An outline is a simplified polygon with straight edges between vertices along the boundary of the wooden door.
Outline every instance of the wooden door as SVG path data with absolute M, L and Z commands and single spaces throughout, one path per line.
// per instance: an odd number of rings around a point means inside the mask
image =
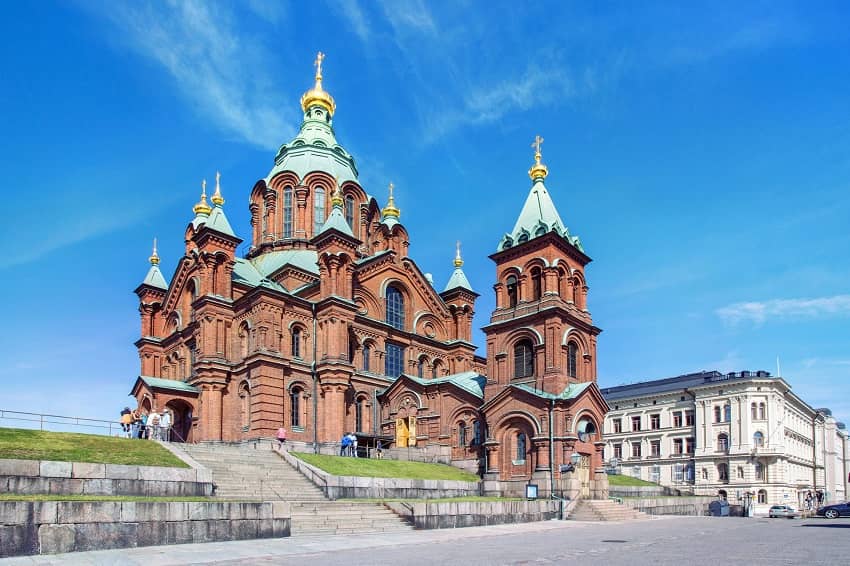
M 408 431 L 407 446 L 416 446 L 416 417 L 411 415 L 408 419 Z
M 591 474 L 590 455 L 582 455 L 578 465 L 578 477 L 581 483 L 581 496 L 585 498 L 589 498 L 591 493 L 590 486 Z

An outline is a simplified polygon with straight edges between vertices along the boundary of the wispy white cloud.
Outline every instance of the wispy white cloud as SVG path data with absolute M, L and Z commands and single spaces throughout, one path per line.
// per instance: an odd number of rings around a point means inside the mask
M 200 114 L 228 134 L 259 147 L 275 149 L 283 138 L 294 132 L 292 125 L 296 120 L 281 114 L 280 108 L 287 108 L 276 95 L 272 75 L 268 70 L 268 62 L 274 60 L 256 40 L 239 32 L 235 17 L 226 4 L 205 2 L 198 0 L 169 0 L 165 2 L 110 3 L 102 5 L 102 12 L 118 28 L 122 38 L 133 50 L 157 63 L 171 75 L 179 89 Z M 251 2 L 248 8 L 267 21 L 277 21 L 282 15 L 279 9 L 265 2 Z
M 396 33 L 410 31 L 432 33 L 436 31 L 436 27 L 435 22 L 428 8 L 422 0 L 383 0 L 382 4 L 385 15 L 392 26 Z
M 811 319 L 825 316 L 844 315 L 850 315 L 850 295 L 837 295 L 830 297 L 814 298 L 780 299 L 735 303 L 718 309 L 714 312 L 725 322 L 733 324 L 749 321 L 760 325 L 770 319 Z
M 330 4 L 336 11 L 340 12 L 356 35 L 364 42 L 370 41 L 371 31 L 370 25 L 366 16 L 357 0 L 344 0 L 346 1 L 334 2 Z

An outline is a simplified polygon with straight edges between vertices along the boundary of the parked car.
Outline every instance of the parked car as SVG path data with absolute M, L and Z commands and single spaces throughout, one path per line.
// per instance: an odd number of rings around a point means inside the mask
M 788 518 L 792 519 L 799 516 L 798 512 L 795 508 L 788 505 L 775 505 L 769 508 L 769 518 Z
M 834 519 L 840 517 L 850 517 L 850 502 L 827 505 L 819 508 L 816 513 L 817 516 L 822 516 L 829 519 Z

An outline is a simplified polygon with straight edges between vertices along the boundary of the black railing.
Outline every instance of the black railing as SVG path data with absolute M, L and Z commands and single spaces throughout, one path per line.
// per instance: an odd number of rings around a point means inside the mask
M 4 426 L 43 430 L 58 432 L 80 432 L 110 436 L 119 435 L 122 431 L 122 424 L 117 421 L 95 419 L 15 411 L 0 410 L 0 426 Z

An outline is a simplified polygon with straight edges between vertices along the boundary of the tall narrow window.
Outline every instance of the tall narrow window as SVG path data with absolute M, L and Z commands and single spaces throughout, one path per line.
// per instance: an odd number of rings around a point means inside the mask
M 425 369 L 426 365 L 426 360 L 424 357 L 420 357 L 418 361 L 417 368 L 417 374 L 420 379 L 424 378 Z
M 473 445 L 478 445 L 482 444 L 483 439 L 482 438 L 482 428 L 481 421 L 474 421 L 473 426 L 473 442 L 472 440 Z
M 527 445 L 527 436 L 523 433 L 518 433 L 516 440 L 516 460 L 520 462 L 524 462 L 526 457 Z
M 527 340 L 522 340 L 517 343 L 514 348 L 514 378 L 528 377 L 534 375 L 533 347 L 531 341 Z
M 356 432 L 363 432 L 363 418 L 365 401 L 363 398 L 359 398 L 356 402 L 355 407 L 355 426 Z
M 300 388 L 293 388 L 290 392 L 290 419 L 291 427 L 301 427 L 300 410 L 300 402 L 301 392 Z
M 725 433 L 721 433 L 717 438 L 717 443 L 718 451 L 727 452 L 729 448 L 729 444 L 728 437 Z
M 354 216 L 355 206 L 354 197 L 351 195 L 347 195 L 345 198 L 345 217 L 346 221 L 352 229 L 352 232 L 354 229 Z
M 762 504 L 766 504 L 767 502 L 767 491 L 763 489 L 758 491 L 757 498 L 758 503 Z
M 766 420 L 766 406 L 764 402 L 760 402 L 762 403 L 759 403 L 759 407 L 758 416 L 759 420 Z
M 718 423 L 722 421 L 721 408 L 720 406 L 715 406 L 714 409 L 714 422 Z
M 458 441 L 458 447 L 462 447 L 466 446 L 467 442 L 466 435 L 466 424 L 463 420 L 458 423 L 457 435 Z
M 435 359 L 432 364 L 432 378 L 436 379 L 439 375 L 440 367 L 441 367 L 441 363 L 439 360 Z
M 386 354 L 385 358 L 386 362 L 385 367 L 385 374 L 389 377 L 396 378 L 403 373 L 404 365 L 404 348 L 399 345 L 391 343 L 386 343 Z
M 401 292 L 395 286 L 389 286 L 386 292 L 386 322 L 393 327 L 397 329 L 403 330 L 405 325 L 404 298 Z
M 295 358 L 301 358 L 301 330 L 297 327 L 292 329 L 291 336 L 291 344 L 292 356 Z
M 363 371 L 368 372 L 370 371 L 370 363 L 371 349 L 368 344 L 364 344 L 362 352 L 363 361 L 362 362 L 362 367 Z
M 320 232 L 325 220 L 325 193 L 324 189 L 320 187 L 316 187 L 314 194 L 314 225 L 313 236 Z
M 517 280 L 515 276 L 511 276 L 507 278 L 506 285 L 507 294 L 509 307 L 515 307 L 517 304 Z
M 724 463 L 720 463 L 722 464 L 718 464 L 717 469 L 718 473 L 718 477 L 721 482 L 728 482 L 729 478 L 728 471 L 728 465 Z
M 538 268 L 534 268 L 531 273 L 532 285 L 533 296 L 533 300 L 539 300 L 542 295 L 542 271 Z
M 283 238 L 292 238 L 292 188 L 287 186 L 283 191 Z
M 763 447 L 764 445 L 764 436 L 762 432 L 758 431 L 754 433 L 753 438 L 753 443 L 754 447 Z
M 567 370 L 568 376 L 575 378 L 577 375 L 577 360 L 578 348 L 575 342 L 571 341 L 568 344 L 568 349 Z
M 727 422 L 731 422 L 731 404 L 728 403 L 724 405 L 724 421 Z
M 752 420 L 757 420 L 757 405 L 754 401 L 751 405 L 751 416 Z

